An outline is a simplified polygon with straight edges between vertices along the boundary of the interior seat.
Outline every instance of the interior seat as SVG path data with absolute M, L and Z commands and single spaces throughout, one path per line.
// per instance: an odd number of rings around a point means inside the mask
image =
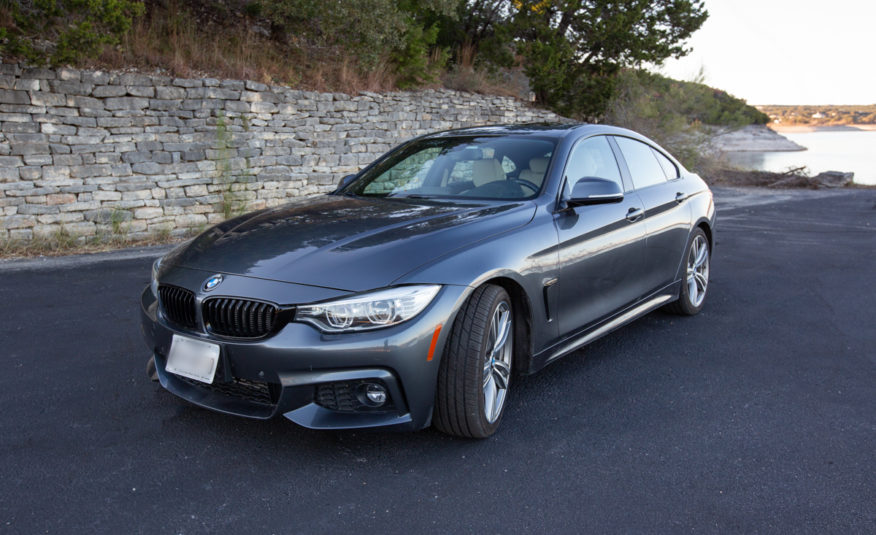
M 530 159 L 528 169 L 520 170 L 519 179 L 531 182 L 540 188 L 544 180 L 547 168 L 549 162 L 549 158 L 541 157 L 538 157 Z
M 495 159 L 490 158 L 488 159 L 474 160 L 472 164 L 472 178 L 475 188 L 491 182 L 502 181 L 506 180 L 506 176 L 500 162 Z

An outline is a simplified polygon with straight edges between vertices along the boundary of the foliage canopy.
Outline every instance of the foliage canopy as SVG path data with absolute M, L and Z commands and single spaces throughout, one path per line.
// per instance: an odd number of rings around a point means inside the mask
M 153 65 L 174 69 L 178 63 L 197 58 L 198 46 L 217 62 L 234 63 L 229 56 L 239 51 L 238 65 L 272 61 L 283 68 L 259 76 L 268 81 L 277 76 L 281 82 L 307 83 L 308 72 L 299 65 L 338 70 L 348 69 L 391 80 L 380 87 L 413 87 L 435 83 L 455 72 L 486 73 L 496 81 L 491 87 L 523 96 L 529 89 L 537 102 L 567 116 L 589 121 L 611 117 L 620 102 L 629 102 L 631 86 L 641 94 L 662 96 L 652 102 L 672 107 L 673 113 L 689 122 L 728 124 L 765 121 L 763 115 L 727 94 L 704 86 L 686 86 L 635 69 L 686 54 L 685 42 L 709 16 L 699 0 L 191 0 L 0 0 L 0 54 L 39 64 L 81 64 L 106 58 L 145 58 Z M 188 70 L 210 71 L 209 61 Z M 511 89 L 509 79 L 524 81 Z M 652 111 L 637 105 L 646 116 Z M 154 52 L 143 52 L 154 42 Z M 248 77 L 253 69 L 243 68 Z
M 621 68 L 639 66 L 645 63 L 658 64 L 668 58 L 685 55 L 684 41 L 702 25 L 708 15 L 700 0 L 474 0 L 465 4 L 470 7 L 460 19 L 458 29 L 444 34 L 458 38 L 462 33 L 473 46 L 483 49 L 485 60 L 508 66 L 512 57 L 519 61 L 539 101 L 564 114 L 592 120 L 601 116 L 612 94 L 617 75 Z
M 118 45 L 121 39 L 130 29 L 134 18 L 144 15 L 145 7 L 141 0 L 3 0 L 0 5 L 6 15 L 4 24 L 0 31 L 0 52 L 23 57 L 33 64 L 49 63 L 55 65 L 75 63 L 83 59 L 98 56 L 105 46 Z M 44 43 L 55 45 L 50 47 Z

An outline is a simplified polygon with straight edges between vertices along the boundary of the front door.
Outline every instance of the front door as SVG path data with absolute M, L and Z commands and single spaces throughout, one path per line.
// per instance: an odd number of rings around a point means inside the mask
M 561 337 L 594 323 L 638 299 L 644 293 L 640 281 L 646 234 L 643 222 L 644 206 L 636 194 L 626 194 L 622 202 L 569 208 L 554 215 L 558 235 L 560 272 L 558 286 L 558 318 Z M 565 169 L 565 185 L 562 194 L 568 197 L 574 184 L 581 178 L 592 177 L 614 180 L 624 188 L 617 161 L 605 136 L 595 136 L 581 141 L 571 150 Z

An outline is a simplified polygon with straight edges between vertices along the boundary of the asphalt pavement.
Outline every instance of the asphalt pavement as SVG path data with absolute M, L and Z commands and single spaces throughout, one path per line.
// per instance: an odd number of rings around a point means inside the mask
M 710 291 L 702 314 L 688 319 L 657 311 L 529 377 L 516 378 L 501 430 L 484 441 L 455 439 L 431 430 L 414 433 L 309 431 L 282 419 L 262 422 L 221 415 L 186 404 L 148 380 L 145 370 L 148 354 L 138 331 L 138 294 L 148 281 L 151 260 L 161 249 L 52 261 L 0 263 L 0 533 L 471 533 L 827 533 L 875 533 L 876 522 L 876 190 L 783 193 L 721 189 Z

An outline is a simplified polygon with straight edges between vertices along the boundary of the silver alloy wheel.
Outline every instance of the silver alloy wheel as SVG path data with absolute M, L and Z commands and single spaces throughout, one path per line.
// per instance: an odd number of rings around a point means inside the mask
M 492 424 L 496 421 L 501 413 L 506 397 L 511 369 L 513 344 L 512 323 L 510 306 L 504 301 L 500 301 L 493 314 L 489 329 L 483 372 L 484 415 L 488 423 Z
M 688 298 L 690 303 L 693 307 L 698 308 L 702 304 L 705 297 L 708 285 L 709 275 L 709 248 L 706 238 L 701 234 L 696 236 L 690 247 L 687 268 L 686 280 L 688 287 Z

